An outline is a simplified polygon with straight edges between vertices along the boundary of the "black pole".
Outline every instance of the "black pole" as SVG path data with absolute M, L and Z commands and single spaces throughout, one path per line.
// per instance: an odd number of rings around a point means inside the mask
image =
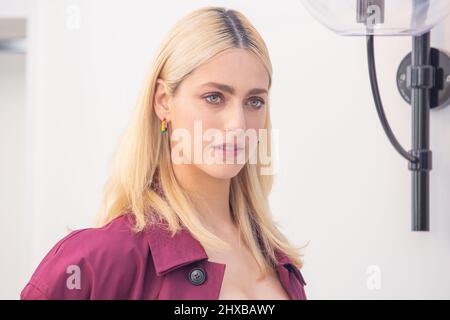
M 408 162 L 408 167 L 412 172 L 411 231 L 429 231 L 429 197 L 430 193 L 429 186 L 429 172 L 432 168 L 432 153 L 430 149 L 429 140 L 430 121 L 429 117 L 431 104 L 430 102 L 431 90 L 435 85 L 435 68 L 431 63 L 430 31 L 420 35 L 413 36 L 412 44 L 411 63 L 406 69 L 406 86 L 411 89 L 412 122 L 412 149 L 408 152 L 401 146 L 391 129 L 385 115 L 378 88 L 375 64 L 372 26 L 367 21 L 368 6 L 376 4 L 384 15 L 384 0 L 374 0 L 370 2 L 363 0 L 358 0 L 357 21 L 367 23 L 367 49 L 369 73 L 372 91 L 379 118 L 387 136 L 394 147 Z M 429 0 L 413 0 L 413 7 L 412 26 L 422 24 L 427 15 Z M 420 5 L 426 4 L 426 11 L 418 10 Z M 383 23 L 382 19 L 376 23 Z
M 433 86 L 434 73 L 434 69 L 430 64 L 430 31 L 421 35 L 413 36 L 412 45 L 412 59 L 411 66 L 408 71 L 408 81 L 411 86 L 412 128 L 412 148 L 411 153 L 420 160 L 416 163 L 410 163 L 409 168 L 412 172 L 412 222 L 411 227 L 413 231 L 429 231 L 429 173 L 432 161 L 429 140 L 430 120 L 429 122 L 430 104 L 430 90 Z

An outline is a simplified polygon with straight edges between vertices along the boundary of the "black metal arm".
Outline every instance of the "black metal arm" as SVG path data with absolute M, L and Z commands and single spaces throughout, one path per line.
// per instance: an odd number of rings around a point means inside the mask
M 419 159 L 411 154 L 402 147 L 396 138 L 389 124 L 385 114 L 379 91 L 377 79 L 374 52 L 373 35 L 366 35 L 367 43 L 367 49 L 368 65 L 370 81 L 373 96 L 375 103 L 376 108 L 380 121 L 387 136 L 389 140 L 393 146 L 404 158 L 413 163 L 417 163 Z

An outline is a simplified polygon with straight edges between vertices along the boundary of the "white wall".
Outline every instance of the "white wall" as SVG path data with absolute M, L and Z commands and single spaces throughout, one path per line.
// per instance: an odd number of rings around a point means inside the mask
M 9 264 L 11 268 L 20 267 L 10 286 L 0 289 L 1 297 L 16 298 L 31 274 L 45 253 L 71 228 L 88 227 L 99 204 L 102 187 L 108 171 L 108 164 L 114 145 L 134 106 L 152 57 L 162 38 L 175 21 L 188 12 L 204 5 L 222 5 L 240 10 L 250 18 L 267 43 L 275 70 L 271 101 L 274 128 L 280 130 L 279 151 L 280 168 L 271 200 L 273 211 L 282 228 L 293 242 L 300 245 L 310 241 L 305 253 L 304 275 L 309 299 L 340 298 L 450 298 L 450 141 L 450 108 L 431 113 L 431 144 L 435 161 L 431 177 L 431 232 L 410 232 L 410 173 L 404 160 L 393 149 L 386 138 L 377 117 L 370 90 L 366 64 L 365 39 L 340 37 L 325 29 L 307 13 L 298 0 L 283 1 L 284 7 L 273 1 L 168 1 L 163 2 L 106 0 L 62 1 L 40 0 L 29 3 L 27 78 L 26 136 L 29 147 L 26 154 L 26 186 L 20 196 L 26 197 L 26 220 L 16 220 L 24 225 L 22 242 L 11 245 L 25 258 L 15 257 Z M 376 38 L 376 54 L 381 93 L 391 125 L 402 144 L 408 148 L 410 144 L 410 108 L 401 98 L 396 88 L 395 75 L 398 64 L 410 49 L 410 38 Z M 450 18 L 433 32 L 432 45 L 450 50 Z M 369 290 L 367 268 L 376 265 L 381 273 L 381 289 Z M 1 233 L 2 257 L 8 252 L 9 235 Z M 1 208 L 2 225 L 16 209 L 13 205 L 8 212 Z M 17 190 L 2 189 L 2 197 L 17 196 Z M 2 271 L 0 282 L 7 276 Z M 79 9 L 80 19 L 75 18 Z
M 29 240 L 26 236 L 25 213 L 24 207 L 25 201 L 25 195 L 23 191 L 25 187 L 24 173 L 25 151 L 25 97 L 25 58 L 22 54 L 4 53 L 0 52 L 0 201 L 1 205 L 0 214 L 0 258 L 1 262 L 0 267 L 1 283 L 0 298 L 7 298 L 13 292 L 18 290 L 19 277 L 25 276 L 24 269 L 26 261 L 23 249 L 28 246 Z
M 27 269 L 28 259 L 26 250 L 30 242 L 28 221 L 26 217 L 26 175 L 25 171 L 26 161 L 26 58 L 24 54 L 0 51 L 0 262 L 0 299 L 13 298 L 22 285 L 21 278 L 28 276 Z M 8 2 L 0 0 L 0 40 L 15 37 L 23 37 L 25 33 L 26 4 L 24 1 Z
M 431 146 L 434 158 L 434 167 L 431 173 L 431 233 L 410 232 L 411 217 L 411 180 L 406 161 L 395 152 L 385 136 L 375 110 L 370 90 L 365 49 L 365 38 L 343 38 L 331 33 L 315 21 L 303 10 L 295 10 L 296 1 L 292 1 L 288 7 L 271 11 L 280 25 L 268 35 L 277 74 L 274 89 L 274 111 L 276 124 L 282 127 L 281 148 L 281 171 L 273 197 L 273 204 L 282 217 L 285 229 L 297 241 L 311 240 L 306 252 L 304 273 L 307 279 L 309 297 L 314 298 L 450 298 L 450 149 L 450 108 L 431 113 Z M 411 135 L 411 123 L 410 106 L 403 101 L 396 88 L 395 77 L 398 64 L 411 48 L 411 38 L 376 38 L 376 55 L 381 94 L 386 108 L 386 112 L 394 131 L 403 145 L 409 150 Z M 450 52 L 450 18 L 433 31 L 432 45 Z M 367 285 L 372 266 L 381 272 L 381 289 L 371 291 Z M 287 33 L 280 37 L 281 29 Z

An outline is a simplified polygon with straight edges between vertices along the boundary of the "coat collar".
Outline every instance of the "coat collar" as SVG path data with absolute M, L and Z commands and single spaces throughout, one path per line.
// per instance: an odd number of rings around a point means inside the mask
M 193 237 L 191 233 L 187 229 L 183 228 L 179 230 L 172 238 L 166 224 L 161 225 L 153 225 L 148 228 L 146 232 L 147 241 L 150 248 L 157 275 L 159 276 L 191 263 L 208 259 L 208 255 L 199 241 Z M 277 263 L 278 267 L 290 265 L 294 269 L 296 268 L 287 255 L 280 251 L 276 250 Z
M 154 225 L 148 226 L 145 233 L 153 260 L 156 273 L 159 276 L 189 264 L 203 260 L 208 261 L 208 255 L 199 241 L 193 237 L 187 229 L 183 228 L 172 237 L 167 227 L 167 221 L 163 220 Z M 304 285 L 307 285 L 302 275 L 286 254 L 279 250 L 275 250 L 275 255 L 277 259 L 277 269 L 283 282 L 287 285 L 288 273 L 293 272 L 299 281 Z M 155 178 L 151 184 L 151 188 L 164 199 L 165 195 L 164 191 L 159 181 L 158 174 L 155 174 Z M 221 264 L 215 263 L 217 265 L 226 266 Z

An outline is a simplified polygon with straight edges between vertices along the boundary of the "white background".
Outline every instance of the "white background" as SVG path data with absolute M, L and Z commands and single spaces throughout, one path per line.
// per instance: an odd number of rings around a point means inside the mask
M 364 37 L 340 37 L 316 22 L 297 0 L 271 1 L 125 1 L 115 0 L 55 1 L 0 0 L 0 17 L 27 17 L 27 55 L 0 54 L 0 299 L 17 299 L 21 290 L 45 254 L 68 230 L 89 227 L 100 204 L 102 190 L 113 148 L 134 107 L 154 53 L 171 26 L 186 13 L 205 5 L 217 5 L 239 10 L 249 18 L 261 34 L 269 48 L 274 69 L 271 103 L 274 128 L 279 130 L 279 170 L 271 199 L 274 215 L 288 238 L 297 245 L 309 244 L 305 252 L 303 274 L 307 283 L 306 292 L 309 299 L 355 299 L 450 298 L 450 108 L 431 112 L 431 145 L 434 160 L 431 175 L 431 232 L 411 232 L 411 183 L 406 161 L 395 152 L 385 136 L 377 116 L 370 90 Z M 411 38 L 376 38 L 376 57 L 381 94 L 391 126 L 402 144 L 409 150 L 411 135 L 411 111 L 396 89 L 395 76 L 398 64 L 411 48 Z M 432 46 L 450 51 L 450 18 L 432 31 Z M 366 283 L 374 274 L 380 281 L 380 287 L 374 289 Z M 68 17 L 80 9 L 79 27 Z

